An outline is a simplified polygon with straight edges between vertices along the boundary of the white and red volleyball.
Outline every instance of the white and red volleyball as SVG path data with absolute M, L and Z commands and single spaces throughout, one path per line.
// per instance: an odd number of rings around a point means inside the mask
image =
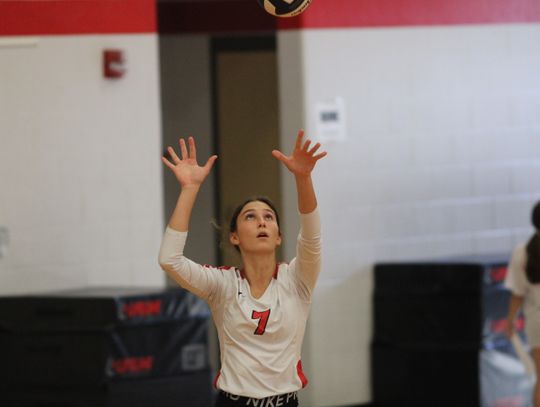
M 262 7 L 270 14 L 277 17 L 293 17 L 298 15 L 305 11 L 310 4 L 312 0 L 257 0 L 257 3 Z

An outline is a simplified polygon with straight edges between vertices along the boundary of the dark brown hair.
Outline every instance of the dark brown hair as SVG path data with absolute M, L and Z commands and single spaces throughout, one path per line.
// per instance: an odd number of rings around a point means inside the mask
M 540 239 L 539 235 L 540 227 L 540 202 L 538 202 L 533 209 L 531 216 L 532 223 L 536 230 L 534 234 L 529 241 L 526 247 L 527 253 L 526 274 L 530 283 L 540 283 Z

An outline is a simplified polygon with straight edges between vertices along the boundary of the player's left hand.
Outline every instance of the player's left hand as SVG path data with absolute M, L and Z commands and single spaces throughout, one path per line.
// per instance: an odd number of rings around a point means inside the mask
M 277 150 L 272 150 L 272 155 L 281 162 L 296 176 L 309 176 L 318 161 L 327 155 L 327 152 L 323 152 L 316 154 L 321 145 L 317 142 L 310 150 L 311 140 L 308 139 L 303 143 L 304 131 L 300 130 L 298 133 L 294 149 L 291 155 L 287 156 Z

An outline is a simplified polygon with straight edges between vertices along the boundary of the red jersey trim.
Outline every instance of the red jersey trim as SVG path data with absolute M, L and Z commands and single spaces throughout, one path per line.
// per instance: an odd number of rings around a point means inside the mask
M 277 279 L 278 275 L 279 267 L 281 263 L 277 263 L 279 264 L 276 264 L 276 266 L 273 276 L 274 279 Z
M 213 383 L 213 387 L 218 390 L 217 383 L 221 374 L 221 371 L 217 371 L 219 372 L 217 373 L 215 378 L 214 379 Z
M 301 381 L 302 385 L 302 388 L 305 388 L 308 384 L 308 380 L 304 373 L 302 369 L 302 363 L 300 359 L 297 364 L 297 372 L 298 376 Z

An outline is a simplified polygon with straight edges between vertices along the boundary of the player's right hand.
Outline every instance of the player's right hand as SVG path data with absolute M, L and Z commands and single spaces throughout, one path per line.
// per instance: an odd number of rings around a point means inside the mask
M 180 138 L 179 142 L 182 159 L 180 159 L 173 148 L 169 146 L 167 150 L 170 156 L 170 161 L 166 157 L 162 157 L 163 162 L 174 174 L 176 178 L 183 188 L 194 186 L 200 186 L 204 181 L 214 164 L 218 155 L 214 155 L 209 158 L 204 166 L 199 166 L 197 162 L 195 140 L 190 136 L 188 140 L 189 146 L 189 153 L 188 151 L 185 140 Z

